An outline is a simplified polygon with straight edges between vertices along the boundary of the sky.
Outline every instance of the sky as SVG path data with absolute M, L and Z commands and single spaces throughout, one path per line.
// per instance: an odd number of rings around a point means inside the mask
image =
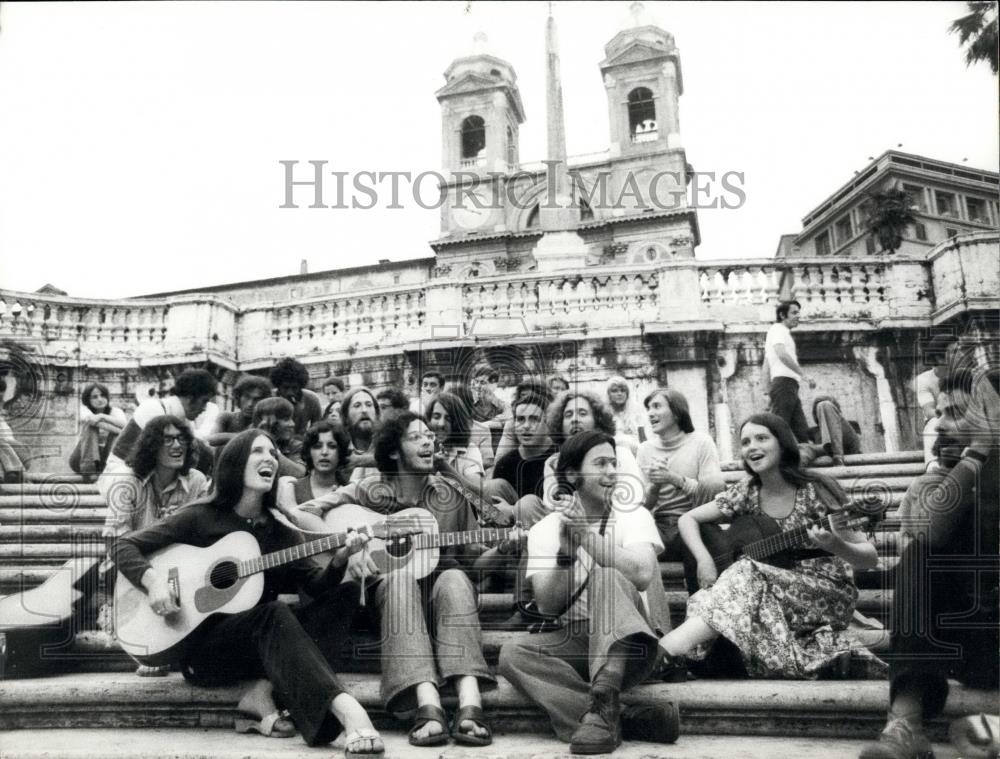
M 403 208 L 341 209 L 284 208 L 284 160 L 325 160 L 329 171 L 433 171 L 442 168 L 440 107 L 434 95 L 451 60 L 469 52 L 474 32 L 485 31 L 494 52 L 514 65 L 527 117 L 519 135 L 522 162 L 545 159 L 544 81 L 546 3 L 476 2 L 467 3 L 0 3 L 0 287 L 31 292 L 48 282 L 79 297 L 111 298 L 294 274 L 306 258 L 310 272 L 433 255 L 428 243 L 439 235 L 440 214 L 404 198 Z M 699 259 L 772 257 L 781 234 L 801 230 L 801 219 L 872 158 L 891 148 L 996 171 L 998 156 L 997 80 L 983 63 L 968 69 L 950 24 L 966 7 L 960 2 L 765 3 L 648 2 L 651 20 L 674 36 L 682 60 L 681 135 L 688 161 L 700 172 L 743 171 L 746 202 L 739 209 L 701 210 Z M 606 94 L 599 71 L 604 45 L 629 23 L 628 3 L 552 3 L 558 25 L 568 154 L 604 151 L 608 142 Z

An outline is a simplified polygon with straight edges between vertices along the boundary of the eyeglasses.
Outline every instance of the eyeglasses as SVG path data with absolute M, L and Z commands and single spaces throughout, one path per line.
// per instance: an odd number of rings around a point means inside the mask
M 408 433 L 404 438 L 409 442 L 421 442 L 424 440 L 429 440 L 432 442 L 436 439 L 436 435 L 431 432 L 423 433 L 416 432 L 412 433 Z
M 165 448 L 171 448 L 175 443 L 179 444 L 183 447 L 188 447 L 189 441 L 187 437 L 182 435 L 164 435 L 162 441 L 162 446 Z

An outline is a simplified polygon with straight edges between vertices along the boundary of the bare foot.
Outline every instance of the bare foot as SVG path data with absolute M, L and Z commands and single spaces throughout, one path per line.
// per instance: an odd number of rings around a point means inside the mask
M 243 714 L 255 715 L 259 718 L 263 718 L 278 710 L 273 698 L 273 685 L 266 679 L 261 679 L 253 682 L 245 692 L 238 703 L 237 710 Z
M 331 705 L 331 711 L 344 728 L 335 745 L 344 745 L 344 749 L 356 753 L 381 753 L 384 749 L 384 744 L 378 733 L 374 728 L 367 713 L 362 705 L 352 696 L 346 693 L 342 693 L 335 697 Z

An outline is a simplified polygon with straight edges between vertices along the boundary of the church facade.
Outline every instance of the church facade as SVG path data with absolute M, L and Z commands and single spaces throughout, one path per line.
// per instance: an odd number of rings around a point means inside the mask
M 420 373 L 432 369 L 459 379 L 484 360 L 493 364 L 507 388 L 531 375 L 561 374 L 576 383 L 598 386 L 614 375 L 626 376 L 639 399 L 654 386 L 676 386 L 690 399 L 695 427 L 712 433 L 725 459 L 736 456 L 735 424 L 766 403 L 760 375 L 764 337 L 779 299 L 795 297 L 803 304 L 803 324 L 796 334 L 800 358 L 820 385 L 801 394 L 807 411 L 814 394 L 837 395 L 848 418 L 859 421 L 866 452 L 914 448 L 921 418 L 911 385 L 920 366 L 920 345 L 932 329 L 955 329 L 982 337 L 988 360 L 996 361 L 1000 246 L 996 229 L 996 175 L 983 171 L 986 223 L 968 225 L 934 245 L 912 246 L 893 255 L 864 251 L 863 236 L 852 226 L 854 245 L 817 254 L 811 223 L 775 257 L 704 261 L 695 257 L 700 238 L 696 209 L 688 201 L 691 172 L 680 135 L 679 100 L 683 90 L 680 53 L 671 34 L 639 19 L 608 42 L 597 71 L 605 85 L 611 142 L 602 154 L 565 159 L 557 52 L 550 50 L 549 162 L 522 164 L 519 152 L 520 130 L 526 119 L 514 69 L 479 40 L 477 50 L 452 62 L 436 95 L 441 111 L 443 192 L 440 233 L 426 258 L 112 301 L 81 299 L 52 292 L 26 293 L 0 290 L 0 368 L 10 379 L 5 410 L 16 435 L 38 451 L 37 471 L 62 471 L 76 436 L 79 392 L 87 382 L 101 381 L 111 389 L 113 402 L 126 406 L 189 366 L 208 366 L 221 380 L 220 406 L 230 407 L 229 391 L 241 373 L 264 373 L 282 356 L 293 356 L 308 366 L 316 389 L 331 375 L 377 389 L 394 384 L 416 395 Z

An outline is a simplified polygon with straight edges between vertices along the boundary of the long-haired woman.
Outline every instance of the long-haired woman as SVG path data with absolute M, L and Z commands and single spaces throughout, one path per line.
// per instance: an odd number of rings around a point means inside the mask
M 815 677 L 852 647 L 844 632 L 854 612 L 857 595 L 852 570 L 873 568 L 878 560 L 875 547 L 859 532 L 839 528 L 827 518 L 841 510 L 847 496 L 836 482 L 801 468 L 797 441 L 786 421 L 772 414 L 762 413 L 751 416 L 740 428 L 741 454 L 749 477 L 680 517 L 679 533 L 697 561 L 698 591 L 689 598 L 686 622 L 660 639 L 660 644 L 670 657 L 700 657 L 703 648 L 722 635 L 739 649 L 745 669 L 751 676 L 801 678 Z M 740 516 L 762 514 L 774 519 L 783 531 L 805 527 L 813 550 L 800 554 L 790 569 L 743 557 L 720 574 L 700 534 L 700 524 L 732 521 Z
M 360 587 L 353 583 L 341 584 L 348 555 L 362 546 L 366 539 L 356 533 L 324 569 L 308 558 L 264 571 L 264 590 L 257 605 L 243 612 L 209 618 L 190 638 L 181 665 L 185 678 L 199 685 L 215 686 L 242 680 L 258 680 L 243 696 L 238 708 L 248 719 L 237 723 L 238 730 L 251 726 L 266 734 L 288 735 L 291 726 L 276 716 L 275 697 L 283 703 L 308 745 L 328 743 L 343 731 L 348 756 L 382 753 L 385 747 L 360 703 L 344 690 L 332 668 L 358 603 Z M 180 611 L 165 574 L 152 567 L 145 556 L 177 542 L 206 548 L 232 532 L 251 532 L 265 554 L 303 543 L 302 535 L 274 518 L 278 464 L 275 440 L 260 430 L 248 430 L 238 434 L 224 447 L 217 462 L 215 491 L 211 497 L 187 507 L 163 521 L 119 539 L 115 545 L 115 561 L 122 574 L 137 587 L 145 588 L 152 611 L 167 618 Z M 280 593 L 304 591 L 314 600 L 294 609 L 276 599 Z

